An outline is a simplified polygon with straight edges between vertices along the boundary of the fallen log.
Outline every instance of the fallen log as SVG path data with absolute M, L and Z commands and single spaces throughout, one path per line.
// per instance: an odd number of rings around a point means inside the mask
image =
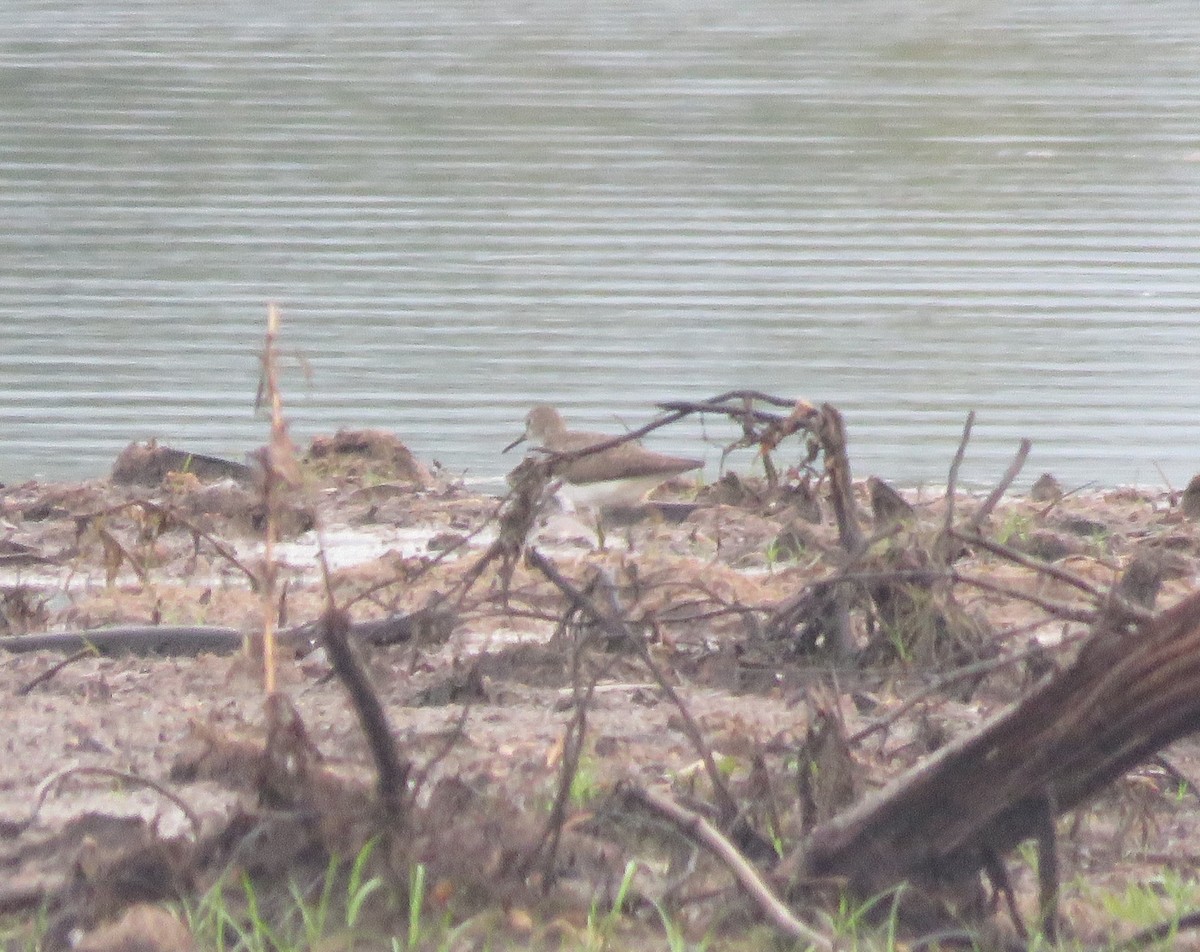
M 111 479 L 115 484 L 157 486 L 171 472 L 189 473 L 204 481 L 232 479 L 240 483 L 251 483 L 254 478 L 254 469 L 248 465 L 220 458 L 159 445 L 155 439 L 145 443 L 130 443 L 119 455 L 111 471 Z
M 997 870 L 998 857 L 1029 838 L 1052 842 L 1053 817 L 1082 805 L 1110 783 L 1169 744 L 1200 727 L 1200 596 L 1197 592 L 1162 614 L 1146 620 L 1110 604 L 1072 664 L 976 731 L 948 745 L 872 797 L 816 828 L 776 869 L 794 894 L 813 882 L 839 882 L 864 899 L 908 884 L 904 902 L 922 918 L 951 891 L 958 901 L 979 887 L 979 872 Z
M 232 627 L 195 625 L 138 625 L 134 624 L 70 631 L 0 637 L 0 652 L 25 653 L 46 650 L 71 652 L 91 648 L 101 655 L 194 655 L 202 653 L 229 654 L 241 649 L 247 634 Z M 427 607 L 408 613 L 396 613 L 380 619 L 358 622 L 349 626 L 350 638 L 376 645 L 389 645 L 414 641 L 420 644 L 432 644 L 446 639 L 453 625 L 453 617 L 450 613 Z M 322 621 L 318 621 L 281 630 L 277 635 L 279 641 L 301 653 L 317 645 L 322 636 Z
M 45 650 L 71 652 L 91 648 L 98 654 L 110 656 L 159 654 L 192 655 L 203 653 L 232 653 L 242 646 L 245 635 L 237 629 L 219 626 L 121 625 L 89 629 L 0 637 L 0 650 L 12 653 L 27 653 Z

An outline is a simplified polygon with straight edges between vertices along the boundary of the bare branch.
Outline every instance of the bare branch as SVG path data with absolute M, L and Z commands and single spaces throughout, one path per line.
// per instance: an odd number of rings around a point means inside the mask
M 1042 609 L 1055 618 L 1089 625 L 1094 624 L 1099 614 L 1094 610 L 1080 608 L 1051 600 L 974 575 L 955 571 L 952 575 L 953 580 L 984 590 L 1030 603 Z
M 183 799 L 163 785 L 151 779 L 137 774 L 101 766 L 74 766 L 58 772 L 43 780 L 39 787 L 35 803 L 29 817 L 23 824 L 27 827 L 35 821 L 51 792 L 72 776 L 97 776 L 115 779 L 151 789 L 178 808 L 187 819 L 192 828 L 194 836 L 198 839 L 201 831 L 201 823 L 199 817 Z
M 1019 474 L 1024 465 L 1032 446 L 1031 440 L 1022 439 L 1017 452 L 1004 475 L 980 508 L 972 517 L 969 524 L 971 529 L 978 531 L 983 522 L 998 504 L 1009 487 Z
M 949 471 L 945 497 L 946 503 L 946 509 L 944 527 L 944 533 L 948 534 L 953 526 L 956 488 L 959 470 L 964 459 L 966 450 L 975 419 L 975 411 L 971 409 L 966 419 L 959 445 L 951 464 Z
M 634 803 L 671 822 L 686 835 L 707 849 L 723 863 L 739 884 L 773 926 L 791 940 L 809 943 L 810 947 L 825 952 L 834 952 L 836 947 L 833 940 L 797 919 L 787 907 L 773 892 L 754 867 L 731 842 L 701 816 L 686 809 L 666 796 L 641 787 L 625 786 L 621 791 Z

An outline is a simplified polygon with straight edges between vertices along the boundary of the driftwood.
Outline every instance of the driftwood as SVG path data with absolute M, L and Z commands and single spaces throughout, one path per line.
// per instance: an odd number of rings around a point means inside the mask
M 101 628 L 25 635 L 0 638 L 0 652 L 25 653 L 45 650 L 72 651 L 91 649 L 102 655 L 193 655 L 203 653 L 227 654 L 240 650 L 247 635 L 235 628 L 217 626 L 123 625 Z M 451 614 L 427 607 L 410 613 L 397 613 L 381 619 L 353 623 L 349 628 L 349 637 L 377 645 L 388 645 L 414 641 L 425 644 L 444 640 L 454 623 Z M 281 643 L 294 647 L 301 652 L 316 645 L 322 634 L 321 621 L 281 630 L 277 636 Z
M 171 472 L 190 473 L 202 480 L 230 479 L 248 484 L 254 480 L 254 470 L 248 465 L 220 458 L 159 445 L 155 440 L 144 443 L 130 443 L 115 460 L 111 475 L 112 482 L 124 485 L 158 485 Z
M 819 416 L 819 411 L 805 400 L 795 401 L 781 398 L 755 390 L 731 390 L 704 401 L 676 401 L 659 403 L 658 407 L 668 414 L 653 425 L 660 425 L 693 413 L 723 415 L 742 426 L 743 436 L 727 446 L 722 455 L 722 460 L 735 449 L 751 447 L 756 448 L 765 470 L 769 489 L 773 492 L 778 488 L 779 475 L 770 455 L 784 438 L 799 432 L 812 432 L 812 424 Z M 792 410 L 787 416 L 756 408 L 756 403 Z M 809 463 L 815 458 L 816 446 L 810 446 Z
M 909 884 L 904 901 L 909 912 L 931 909 L 912 899 L 945 896 L 950 889 L 961 903 L 964 884 L 978 886 L 978 872 L 999 868 L 999 856 L 1030 837 L 1040 840 L 1043 865 L 1053 865 L 1052 818 L 1085 803 L 1104 787 L 1175 740 L 1200 727 L 1200 596 L 1199 592 L 1148 621 L 1124 612 L 1116 602 L 1097 624 L 1072 665 L 970 735 L 952 743 L 866 801 L 816 828 L 776 870 L 794 891 L 815 882 L 840 882 L 864 898 Z
M 810 407 L 804 419 L 805 426 L 819 442 L 823 452 L 830 497 L 838 527 L 839 541 L 845 564 L 828 578 L 817 582 L 781 603 L 767 622 L 768 638 L 782 640 L 794 638 L 800 650 L 809 650 L 823 640 L 831 657 L 842 663 L 852 660 L 855 650 L 850 617 L 851 590 L 843 578 L 867 549 L 866 539 L 859 524 L 848 455 L 846 449 L 846 430 L 840 412 L 826 403 L 820 410 Z

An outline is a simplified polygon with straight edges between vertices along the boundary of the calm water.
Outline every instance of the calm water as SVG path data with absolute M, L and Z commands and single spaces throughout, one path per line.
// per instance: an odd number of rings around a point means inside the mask
M 643 422 L 656 399 L 707 396 L 738 385 L 837 403 L 847 414 L 855 469 L 907 482 L 943 480 L 967 410 L 980 413 L 966 476 L 985 483 L 998 475 L 1022 435 L 1036 440 L 1029 475 L 1048 469 L 1070 481 L 1183 483 L 1200 465 L 1200 14 L 1194 0 L 1013 2 L 933 0 L 619 0 L 222 3 L 4 0 L 0 23 L 0 480 L 101 474 L 127 440 L 152 436 L 195 450 L 239 455 L 264 437 L 252 407 L 266 302 L 284 307 L 289 412 L 301 437 L 347 424 L 394 428 L 418 453 L 478 477 L 498 476 L 512 462 L 497 455 L 532 402 L 555 401 L 591 428 Z M 699 453 L 701 432 L 684 429 L 656 445 Z

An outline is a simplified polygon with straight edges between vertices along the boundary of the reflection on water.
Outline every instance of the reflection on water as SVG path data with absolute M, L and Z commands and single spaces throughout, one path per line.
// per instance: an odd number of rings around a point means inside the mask
M 294 370 L 288 380 L 288 407 L 301 436 L 345 424 L 394 427 L 420 454 L 481 477 L 504 471 L 498 452 L 533 402 L 554 401 L 591 428 L 644 421 L 655 399 L 706 396 L 740 385 L 836 403 L 847 412 L 856 467 L 908 482 L 943 479 L 967 409 L 980 411 L 966 477 L 992 480 L 1023 435 L 1036 440 L 1030 467 L 1076 481 L 1183 481 L 1200 467 L 1191 431 L 1200 406 L 1200 86 L 1194 81 L 1200 22 L 1188 2 L 852 2 L 448 2 L 228 5 L 7 0 L 0 18 L 0 480 L 99 474 L 126 440 L 153 435 L 197 450 L 238 455 L 264 437 L 251 409 L 266 301 L 282 303 Z M 697 430 L 664 437 L 660 447 L 696 453 Z

